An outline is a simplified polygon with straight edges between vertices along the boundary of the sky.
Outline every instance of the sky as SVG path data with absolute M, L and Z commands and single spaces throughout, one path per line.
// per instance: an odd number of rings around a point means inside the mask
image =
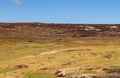
M 87 24 L 120 24 L 120 0 L 0 0 L 0 22 L 36 22 L 53 23 L 64 23 Z

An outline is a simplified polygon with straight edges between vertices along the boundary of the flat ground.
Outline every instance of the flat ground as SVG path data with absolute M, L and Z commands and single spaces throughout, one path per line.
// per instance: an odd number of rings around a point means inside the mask
M 71 70 L 67 72 L 69 74 L 67 75 L 74 74 L 79 74 L 83 73 L 94 74 L 94 73 L 100 75 L 106 75 L 106 74 L 102 69 L 106 67 L 113 66 L 120 66 L 120 39 L 118 38 L 78 38 L 80 39 L 76 39 L 64 40 L 60 39 L 55 41 L 49 41 L 31 42 L 17 41 L 11 40 L 13 41 L 5 40 L 1 40 L 0 43 L 0 78 L 54 78 L 55 76 L 55 72 L 59 70 Z M 81 68 L 80 70 L 72 71 L 72 69 L 76 69 L 74 68 Z

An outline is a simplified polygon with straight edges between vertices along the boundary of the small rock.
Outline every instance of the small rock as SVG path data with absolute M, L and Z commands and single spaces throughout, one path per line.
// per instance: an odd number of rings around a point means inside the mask
M 111 67 L 107 67 L 103 68 L 103 72 L 104 71 L 107 73 L 120 73 L 120 67 L 118 66 L 109 66 Z
M 67 74 L 63 71 L 58 71 L 55 73 L 56 77 L 65 77 L 66 75 Z
M 82 74 L 80 75 L 73 75 L 67 78 L 100 78 L 100 77 L 93 74 Z
M 25 68 L 29 68 L 29 66 L 27 65 L 22 64 L 24 65 L 17 65 L 14 67 L 20 69 Z
M 108 55 L 104 55 L 103 58 L 108 58 L 108 59 L 112 58 L 112 55 L 110 54 L 106 54 Z
M 40 68 L 40 70 L 45 70 L 52 69 L 50 67 L 46 67 L 44 68 Z
M 117 29 L 119 27 L 115 26 L 112 26 L 109 28 L 113 29 Z

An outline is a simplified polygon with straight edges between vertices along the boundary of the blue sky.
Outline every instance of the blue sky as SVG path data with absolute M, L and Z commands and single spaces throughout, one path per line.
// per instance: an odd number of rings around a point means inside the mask
M 38 22 L 55 23 L 87 23 L 92 24 L 90 23 L 97 24 L 106 24 L 110 23 L 113 24 L 120 23 L 120 0 L 0 0 L 0 22 Z

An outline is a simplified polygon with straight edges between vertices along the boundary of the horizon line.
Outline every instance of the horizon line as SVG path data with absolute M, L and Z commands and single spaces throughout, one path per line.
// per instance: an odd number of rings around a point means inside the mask
M 52 22 L 54 23 L 46 22 L 0 22 L 1 23 L 12 23 L 10 24 L 14 23 L 12 24 L 21 23 L 37 23 L 50 24 L 94 24 L 94 25 L 98 24 L 102 25 L 103 24 L 107 25 L 109 24 L 113 25 L 112 24 L 114 25 L 115 24 L 119 25 L 117 24 L 120 24 L 120 23 L 58 23 L 54 22 L 56 23 Z

